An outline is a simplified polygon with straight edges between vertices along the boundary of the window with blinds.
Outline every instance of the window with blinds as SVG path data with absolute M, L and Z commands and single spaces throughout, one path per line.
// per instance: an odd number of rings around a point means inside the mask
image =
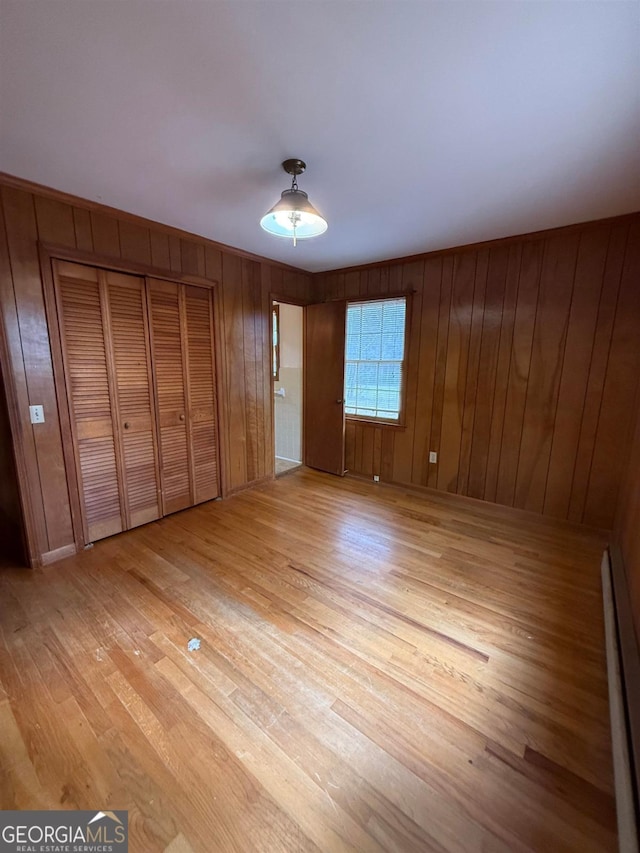
M 405 349 L 406 312 L 406 297 L 352 303 L 347 306 L 345 369 L 345 411 L 347 415 L 392 422 L 399 421 L 402 405 Z

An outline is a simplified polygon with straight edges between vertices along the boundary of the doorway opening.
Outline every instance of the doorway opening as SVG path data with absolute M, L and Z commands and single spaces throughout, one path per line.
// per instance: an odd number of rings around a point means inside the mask
M 275 473 L 279 476 L 300 467 L 302 462 L 303 376 L 303 338 L 304 310 L 301 306 L 275 301 L 272 305 L 272 365 L 274 409 Z

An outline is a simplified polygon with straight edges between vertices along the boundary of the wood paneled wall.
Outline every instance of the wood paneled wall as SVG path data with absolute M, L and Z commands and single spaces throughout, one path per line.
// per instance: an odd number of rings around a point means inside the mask
M 225 495 L 273 474 L 272 410 L 270 368 L 270 293 L 300 302 L 414 291 L 410 321 L 406 427 L 402 429 L 347 423 L 347 466 L 355 472 L 393 482 L 427 486 L 602 527 L 611 528 L 624 467 L 640 362 L 640 215 L 381 264 L 312 276 L 146 220 L 6 177 L 0 177 L 0 307 L 5 349 L 2 365 L 28 537 L 28 555 L 33 565 L 68 552 L 73 543 L 67 477 L 65 470 L 38 251 L 39 243 L 81 252 L 103 264 L 140 265 L 164 277 L 216 281 L 220 339 L 222 476 Z M 27 406 L 36 402 L 45 406 L 46 423 L 30 425 Z M 438 452 L 438 465 L 428 464 L 429 449 Z
M 615 538 L 621 549 L 629 590 L 634 619 L 637 642 L 640 650 L 640 394 L 639 396 L 635 419 L 632 444 L 621 491 L 620 503 L 616 521 Z
M 26 501 L 26 522 L 30 562 L 38 564 L 66 553 L 73 545 L 68 484 L 64 463 L 38 249 L 39 243 L 85 252 L 107 266 L 109 259 L 123 265 L 144 265 L 160 276 L 203 279 L 218 283 L 219 328 L 221 335 L 218 370 L 222 372 L 222 411 L 221 436 L 223 489 L 226 495 L 273 474 L 272 409 L 270 371 L 270 292 L 302 302 L 310 300 L 311 276 L 139 218 L 41 188 L 5 176 L 0 179 L 0 316 L 4 326 L 7 354 L 2 367 L 7 390 L 12 430 L 18 449 L 18 467 Z M 46 423 L 32 426 L 29 421 L 28 404 L 44 404 Z
M 426 486 L 608 529 L 612 526 L 626 454 L 631 411 L 640 372 L 640 214 L 390 263 L 322 274 L 315 277 L 316 299 L 359 298 L 414 290 L 410 320 L 406 429 L 347 422 L 347 467 L 354 472 L 398 483 Z M 438 452 L 438 464 L 428 464 L 429 450 Z

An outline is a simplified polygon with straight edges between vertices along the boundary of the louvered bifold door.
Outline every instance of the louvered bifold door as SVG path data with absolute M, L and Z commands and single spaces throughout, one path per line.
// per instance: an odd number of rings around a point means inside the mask
M 192 286 L 183 286 L 184 310 L 186 316 L 188 415 L 189 438 L 192 450 L 194 497 L 196 503 L 216 498 L 220 495 L 219 482 L 217 416 L 215 386 L 215 356 L 211 291 L 207 288 Z
M 101 273 L 106 283 L 106 297 L 108 305 L 108 323 L 107 338 L 111 347 L 112 368 L 115 379 L 115 404 L 116 432 L 119 438 L 121 456 L 124 505 L 127 528 L 131 528 L 159 518 L 161 514 L 155 416 L 152 393 L 149 334 L 146 318 L 146 295 L 144 278 L 107 271 Z
M 126 525 L 123 509 L 122 492 L 112 416 L 113 391 L 109 368 L 103 320 L 105 307 L 98 269 L 73 263 L 54 261 L 58 309 L 66 387 L 70 408 L 72 436 L 78 474 L 85 542 L 89 542 L 120 532 Z
M 182 327 L 185 312 L 181 308 L 181 292 L 178 284 L 149 278 L 147 290 L 151 331 L 151 343 L 159 439 L 160 475 L 162 493 L 163 515 L 191 506 L 195 501 L 191 483 L 192 457 L 188 438 L 186 381 L 184 367 L 185 359 L 186 333 Z

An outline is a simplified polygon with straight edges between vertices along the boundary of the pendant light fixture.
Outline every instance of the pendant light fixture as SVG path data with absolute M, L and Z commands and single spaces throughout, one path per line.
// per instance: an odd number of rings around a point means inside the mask
M 260 220 L 261 228 L 274 235 L 293 239 L 293 245 L 296 246 L 297 240 L 317 236 L 325 232 L 328 226 L 326 221 L 318 212 L 309 201 L 307 193 L 299 190 L 297 183 L 297 177 L 305 171 L 306 165 L 302 160 L 295 158 L 283 161 L 282 166 L 285 171 L 292 176 L 292 182 L 291 189 L 285 190 L 281 193 L 281 198 Z

